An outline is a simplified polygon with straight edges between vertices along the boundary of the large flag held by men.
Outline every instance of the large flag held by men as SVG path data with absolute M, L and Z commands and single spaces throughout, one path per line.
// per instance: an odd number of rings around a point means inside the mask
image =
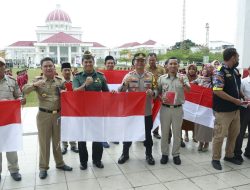
M 61 137 L 62 141 L 97 141 L 101 142 L 110 141 L 143 141 L 145 138 L 145 120 L 144 122 L 145 108 L 146 94 L 142 92 L 132 93 L 114 93 L 114 94 L 107 92 L 81 92 L 64 92 L 61 96 L 61 103 L 62 107 L 61 114 Z
M 0 101 L 0 148 L 0 152 L 6 152 L 17 151 L 22 149 L 22 135 L 21 114 L 21 104 L 20 100 L 3 100 L 5 101 Z

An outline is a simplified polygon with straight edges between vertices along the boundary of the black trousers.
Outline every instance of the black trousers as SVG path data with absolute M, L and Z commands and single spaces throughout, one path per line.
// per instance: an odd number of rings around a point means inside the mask
M 152 115 L 148 116 L 145 116 L 145 132 L 146 136 L 145 138 L 144 145 L 146 148 L 146 155 L 150 155 L 152 154 L 152 150 L 153 142 L 151 132 L 153 125 Z M 127 155 L 128 157 L 129 153 L 129 149 L 132 143 L 133 142 L 123 142 L 123 155 Z
M 103 152 L 103 146 L 101 142 L 92 142 L 92 160 L 95 161 L 101 161 Z M 80 159 L 80 163 L 82 164 L 87 162 L 88 160 L 88 153 L 86 145 L 86 142 L 85 142 L 81 141 L 83 142 L 78 142 L 79 155 Z
M 240 110 L 240 124 L 241 124 L 240 128 L 240 132 L 238 136 L 236 141 L 235 148 L 234 152 L 235 156 L 241 155 L 243 153 L 241 149 L 242 148 L 243 140 L 246 130 L 247 126 L 248 128 L 248 132 L 250 132 L 250 108 L 243 108 L 243 106 Z M 250 135 L 248 135 L 248 141 L 247 145 L 245 149 L 245 153 L 248 155 L 250 155 Z

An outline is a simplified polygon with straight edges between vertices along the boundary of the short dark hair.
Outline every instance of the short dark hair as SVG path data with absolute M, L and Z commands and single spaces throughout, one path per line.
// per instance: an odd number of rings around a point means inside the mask
M 179 62 L 179 60 L 175 57 L 171 57 L 165 61 L 165 65 L 169 63 L 169 60 L 174 59 L 178 60 L 177 61 L 178 64 Z
M 155 53 L 150 53 L 149 52 L 148 57 L 153 57 L 157 58 L 157 54 Z
M 45 61 L 51 61 L 54 65 L 54 60 L 53 59 L 49 57 L 47 57 L 43 58 L 40 62 L 41 68 L 43 64 Z
M 115 65 L 115 60 L 113 56 L 109 55 L 105 57 L 105 63 L 104 61 L 105 65 L 108 60 L 113 60 Z
M 224 61 L 229 61 L 231 58 L 232 57 L 238 54 L 236 49 L 234 48 L 228 48 L 224 50 L 223 53 L 223 57 Z

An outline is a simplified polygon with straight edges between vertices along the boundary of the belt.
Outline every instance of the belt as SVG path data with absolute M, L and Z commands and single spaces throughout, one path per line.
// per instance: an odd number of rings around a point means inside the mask
M 179 105 L 171 105 L 163 104 L 161 105 L 169 108 L 177 108 L 183 106 L 181 104 Z
M 45 112 L 48 113 L 55 114 L 60 112 L 60 109 L 56 110 L 51 111 L 53 110 L 49 110 L 42 108 L 39 107 L 39 111 Z

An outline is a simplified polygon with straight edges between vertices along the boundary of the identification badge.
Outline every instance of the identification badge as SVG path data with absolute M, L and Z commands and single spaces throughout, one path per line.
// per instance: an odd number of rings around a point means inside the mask
M 232 77 L 232 75 L 230 74 L 226 74 L 226 77 Z

